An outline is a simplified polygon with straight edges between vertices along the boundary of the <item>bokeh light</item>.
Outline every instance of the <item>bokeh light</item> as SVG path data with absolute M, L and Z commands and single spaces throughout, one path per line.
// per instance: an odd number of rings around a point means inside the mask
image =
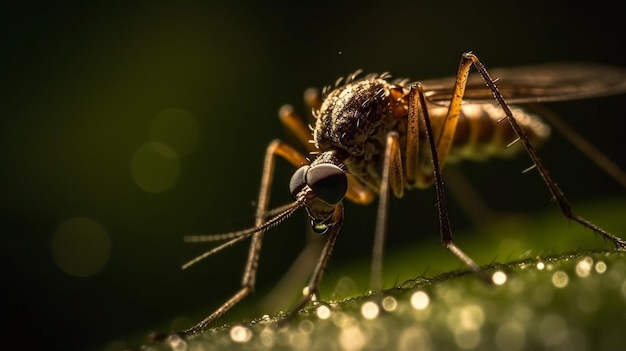
M 366 301 L 361 307 L 361 313 L 364 318 L 368 319 L 372 319 L 376 318 L 379 314 L 380 313 L 380 309 L 377 303 L 372 301 Z
M 110 257 L 111 249 L 111 244 L 109 234 L 100 224 L 93 220 L 85 217 L 73 217 L 62 222 L 57 228 L 53 236 L 51 244 L 51 249 L 54 260 L 58 267 L 67 274 L 79 277 L 86 277 L 94 275 L 103 269 L 106 265 Z
M 131 171 L 134 182 L 141 188 L 147 192 L 154 193 L 162 192 L 167 190 L 174 185 L 180 173 L 180 166 L 178 156 L 170 147 L 162 143 L 152 142 L 141 145 L 134 153 L 131 160 Z
M 413 294 L 412 295 L 410 301 L 411 301 L 411 305 L 417 310 L 422 310 L 428 307 L 430 301 L 429 297 L 425 292 L 421 291 L 418 291 Z

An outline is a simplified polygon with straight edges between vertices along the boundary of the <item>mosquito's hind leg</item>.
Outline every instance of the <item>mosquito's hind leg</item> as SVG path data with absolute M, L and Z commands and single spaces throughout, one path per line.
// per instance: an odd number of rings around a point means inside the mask
M 559 205 L 564 216 L 579 223 L 595 232 L 600 234 L 606 239 L 611 240 L 619 249 L 626 249 L 626 241 L 623 239 L 612 234 L 584 218 L 573 213 L 572 209 L 561 190 L 541 161 L 530 141 L 520 126 L 517 122 L 504 98 L 499 91 L 495 83 L 484 66 L 476 56 L 470 52 L 462 55 L 458 76 L 465 76 L 464 80 L 460 82 L 457 77 L 457 84 L 465 85 L 471 64 L 476 68 L 486 84 L 492 91 L 495 99 L 502 108 L 506 115 L 507 119 L 523 144 L 526 150 L 549 190 Z
M 418 173 L 418 182 L 420 181 L 419 177 L 425 177 L 434 178 L 441 237 L 443 245 L 468 266 L 468 268 L 484 280 L 491 283 L 490 279 L 475 262 L 454 243 L 450 224 L 445 194 L 441 172 L 441 161 L 438 155 L 447 156 L 447 149 L 440 153 L 434 136 L 431 122 L 426 104 L 426 100 L 423 89 L 420 83 L 412 84 L 409 99 L 409 116 L 417 116 L 421 113 L 423 117 L 426 135 L 431 153 L 433 176 L 427 175 L 424 172 Z M 444 133 L 441 139 L 451 141 L 456 125 L 454 122 L 453 127 L 448 127 L 448 133 L 444 128 Z M 464 77 L 457 76 L 457 82 Z M 452 103 L 450 109 L 454 108 L 455 103 Z M 463 95 L 454 94 L 458 97 Z
M 581 135 L 556 114 L 544 106 L 539 104 L 528 105 L 529 110 L 536 112 L 575 147 L 584 154 L 587 158 L 593 162 L 608 175 L 624 188 L 626 189 L 626 172 L 616 163 L 612 160 L 604 153 L 598 149 L 590 142 Z

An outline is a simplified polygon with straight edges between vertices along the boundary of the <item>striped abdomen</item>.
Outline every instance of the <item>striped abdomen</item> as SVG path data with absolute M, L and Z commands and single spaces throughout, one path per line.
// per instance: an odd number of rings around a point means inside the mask
M 521 143 L 506 147 L 518 137 L 507 120 L 503 120 L 504 114 L 502 110 L 498 105 L 487 103 L 481 104 L 466 104 L 462 106 L 462 110 L 454 137 L 448 160 L 452 162 L 461 160 L 482 161 L 493 157 L 504 158 L 512 156 L 523 150 Z M 538 146 L 550 136 L 550 127 L 537 116 L 515 106 L 510 107 L 518 123 L 534 146 Z M 436 107 L 435 114 L 443 113 L 444 117 L 448 108 L 443 108 L 441 112 Z

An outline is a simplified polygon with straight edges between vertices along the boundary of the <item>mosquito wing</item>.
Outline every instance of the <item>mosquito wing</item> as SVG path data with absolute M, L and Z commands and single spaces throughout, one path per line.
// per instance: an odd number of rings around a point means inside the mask
M 490 74 L 505 99 L 510 103 L 527 103 L 572 100 L 612 95 L 626 92 L 626 68 L 587 63 L 567 63 L 563 62 L 505 68 L 489 69 Z M 435 103 L 445 105 L 449 103 L 456 77 L 445 78 L 421 81 L 429 100 Z M 482 79 L 479 74 L 474 73 L 469 76 L 463 101 L 474 103 L 493 102 L 493 95 Z

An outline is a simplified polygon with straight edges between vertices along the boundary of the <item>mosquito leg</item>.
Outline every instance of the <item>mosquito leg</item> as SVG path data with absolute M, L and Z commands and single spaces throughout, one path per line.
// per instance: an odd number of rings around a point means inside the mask
M 387 233 L 389 193 L 390 187 L 396 197 L 402 197 L 404 188 L 404 184 L 402 170 L 402 162 L 399 144 L 399 136 L 397 132 L 391 132 L 387 134 L 382 176 L 380 189 L 375 231 L 371 269 L 370 286 L 371 291 L 377 293 L 382 290 L 382 276 L 383 256 L 385 241 Z
M 304 123 L 302 118 L 299 116 L 291 105 L 283 105 L 279 110 L 279 117 L 281 121 L 296 137 L 301 144 L 305 147 L 308 152 L 315 152 L 316 148 L 312 142 L 312 137 L 310 128 Z
M 279 283 L 263 299 L 261 303 L 264 309 L 273 310 L 283 307 L 285 298 L 285 291 L 293 291 L 295 287 L 301 287 L 308 273 L 313 271 L 315 263 L 321 252 L 324 244 L 324 238 L 318 234 L 313 232 L 309 226 L 306 234 L 308 239 L 305 247 L 286 273 L 283 276 Z M 283 105 L 279 110 L 279 117 L 284 126 L 292 132 L 309 153 L 313 153 L 317 151 L 313 142 L 310 128 L 304 123 L 304 119 L 299 115 L 291 105 Z M 367 204 L 373 201 L 375 197 L 374 191 L 367 188 L 358 182 L 355 178 L 348 174 L 349 189 L 346 197 L 353 202 L 361 204 Z M 304 97 L 307 104 L 311 109 L 318 109 L 321 105 L 321 96 L 320 91 L 314 88 L 305 90 Z
M 445 119 L 436 126 L 437 132 L 436 134 L 432 132 L 433 128 L 431 123 L 431 136 L 436 147 L 437 156 L 438 160 L 437 167 L 441 169 L 445 163 L 450 152 L 461 111 L 461 107 L 471 64 L 463 61 L 462 60 L 458 69 L 453 93 Z M 417 188 L 425 188 L 431 185 L 434 181 L 433 177 L 434 173 L 428 164 L 423 161 L 427 160 L 420 160 L 418 167 Z M 426 104 L 426 99 L 420 96 L 419 98 L 415 96 L 415 90 L 410 96 L 409 109 L 418 109 L 415 113 L 422 112 L 427 112 L 428 108 Z M 424 94 L 418 83 L 417 87 L 420 91 L 416 92 L 422 95 Z
M 437 200 L 438 215 L 440 223 L 440 231 L 443 245 L 448 249 L 470 268 L 473 272 L 486 281 L 491 282 L 490 278 L 486 276 L 477 264 L 454 243 L 450 224 L 442 178 L 439 159 L 437 150 L 433 136 L 432 126 L 428 111 L 424 94 L 423 89 L 420 83 L 416 83 L 410 89 L 417 91 L 417 96 L 414 91 L 410 94 L 415 98 L 419 98 L 420 104 L 410 103 L 410 108 L 421 105 L 421 109 L 424 119 L 425 129 L 431 152 L 433 170 L 435 182 L 435 188 Z
M 322 105 L 323 101 L 323 96 L 319 89 L 315 88 L 308 88 L 304 93 L 304 99 L 306 103 L 310 108 L 315 110 L 319 109 Z
M 372 202 L 375 198 L 376 194 L 373 190 L 362 184 L 351 175 L 352 174 L 347 173 L 348 181 L 348 190 L 346 194 L 346 198 L 351 201 L 358 204 L 366 205 Z
M 626 189 L 626 172 L 620 168 L 620 166 L 611 160 L 607 155 L 602 152 L 553 112 L 541 105 L 531 105 L 532 110 L 539 112 L 542 118 L 555 128 L 558 131 L 573 145 L 624 188 Z
M 261 308 L 266 311 L 274 311 L 285 308 L 285 302 L 287 294 L 291 298 L 291 293 L 300 289 L 307 283 L 308 275 L 314 270 L 317 260 L 320 255 L 324 245 L 325 238 L 316 233 L 307 224 L 306 234 L 307 240 L 304 248 L 293 262 L 286 273 L 282 277 L 279 282 L 274 285 L 271 291 L 264 296 L 260 303 Z
M 418 174 L 419 166 L 418 157 L 419 159 L 419 113 L 421 109 L 419 99 L 415 97 L 416 89 L 411 89 L 409 95 L 409 105 L 408 113 L 405 160 L 405 181 L 409 186 L 413 186 L 416 182 L 416 178 Z
M 326 241 L 310 279 L 303 298 L 297 303 L 285 317 L 285 318 L 289 318 L 304 307 L 316 294 L 326 266 L 331 255 L 335 243 L 343 223 L 343 215 L 344 211 L 343 204 L 340 203 L 336 208 L 334 214 L 333 225 L 330 232 L 326 234 Z
M 476 68 L 486 84 L 492 91 L 495 99 L 503 109 L 509 122 L 526 149 L 530 157 L 553 196 L 558 203 L 564 216 L 581 224 L 597 233 L 599 233 L 606 239 L 610 240 L 619 248 L 626 249 L 626 241 L 623 239 L 612 234 L 580 216 L 574 214 L 564 194 L 553 179 L 541 161 L 530 141 L 517 122 L 510 109 L 497 87 L 484 66 L 480 61 L 477 56 L 471 53 L 466 53 L 462 55 L 461 66 L 466 66 L 471 63 Z
M 254 290 L 262 240 L 264 232 L 263 230 L 252 235 L 247 261 L 241 283 L 241 289 L 206 318 L 190 328 L 172 332 L 168 334 L 155 335 L 152 339 L 157 340 L 162 339 L 172 334 L 183 336 L 194 334 L 205 330 L 209 324 L 221 316 L 252 292 Z M 279 140 L 275 140 L 268 145 L 266 152 L 257 206 L 255 226 L 259 227 L 264 224 L 268 212 L 269 200 L 274 171 L 275 157 L 280 156 L 296 166 L 302 164 L 305 160 L 304 156 L 287 144 Z

